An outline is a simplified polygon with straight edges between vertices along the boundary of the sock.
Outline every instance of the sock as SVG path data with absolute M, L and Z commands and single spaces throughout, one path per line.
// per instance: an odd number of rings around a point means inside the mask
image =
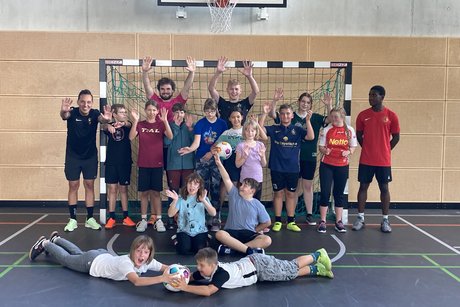
M 86 207 L 87 211 L 87 219 L 89 219 L 93 217 L 93 213 L 94 207 Z
M 295 222 L 295 220 L 294 216 L 288 216 L 287 221 L 288 223 Z
M 115 220 L 115 212 L 114 211 L 109 213 L 110 217 L 111 218 Z
M 124 218 L 128 217 L 128 211 L 126 210 L 127 211 L 123 211 L 123 216 Z
M 156 216 L 157 218 L 157 220 L 161 220 L 162 219 L 162 215 L 161 214 Z
M 312 213 L 307 213 L 307 217 L 313 216 L 312 215 Z
M 364 222 L 364 212 L 362 213 L 358 213 L 358 217 L 362 219 Z
M 69 210 L 70 216 L 71 219 L 75 219 L 76 221 L 76 214 L 77 208 L 77 204 L 73 204 L 75 205 L 70 205 L 68 206 Z
M 275 222 L 283 222 L 281 220 L 281 216 L 275 216 Z
M 389 220 L 388 219 L 388 215 L 383 215 L 383 219 Z
M 315 276 L 317 275 L 318 271 L 317 267 L 314 265 L 309 265 L 310 269 L 310 275 Z
M 253 254 L 254 252 L 252 248 L 248 247 L 246 251 L 246 254 L 249 255 Z
M 141 216 L 142 220 L 147 220 L 147 215 L 146 214 L 142 214 Z
M 316 252 L 310 254 L 312 257 L 315 263 L 316 261 L 317 263 L 318 257 L 319 259 L 320 254 L 317 250 Z

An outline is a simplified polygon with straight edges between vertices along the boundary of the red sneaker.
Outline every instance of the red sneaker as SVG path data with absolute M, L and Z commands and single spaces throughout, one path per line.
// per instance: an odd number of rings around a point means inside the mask
M 132 227 L 136 226 L 136 223 L 132 221 L 133 220 L 129 218 L 131 217 L 127 217 L 123 219 L 123 225 L 130 227 Z
M 110 229 L 115 228 L 113 227 L 117 224 L 116 223 L 115 219 L 111 218 L 109 218 L 109 219 L 105 225 L 105 229 Z

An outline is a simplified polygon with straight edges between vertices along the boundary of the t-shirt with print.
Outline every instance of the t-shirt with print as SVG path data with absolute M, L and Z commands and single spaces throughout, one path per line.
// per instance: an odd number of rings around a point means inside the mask
M 224 120 L 217 118 L 214 123 L 209 122 L 205 116 L 197 122 L 194 128 L 194 135 L 200 135 L 200 143 L 198 148 L 196 152 L 196 159 L 199 160 L 208 152 L 209 152 L 211 147 L 217 140 L 222 133 L 227 130 L 227 126 Z
M 224 288 L 228 289 L 232 289 L 251 285 L 257 283 L 257 272 L 255 267 L 248 257 L 245 257 L 235 262 L 227 263 L 223 263 L 219 262 L 215 270 L 212 275 L 208 278 L 201 275 L 199 271 L 193 272 L 193 279 L 197 281 L 204 282 L 207 284 L 211 284 L 215 286 L 219 289 Z
M 138 159 L 138 166 L 145 168 L 156 168 L 163 167 L 163 138 L 165 130 L 165 127 L 163 122 L 157 119 L 154 123 L 150 123 L 144 120 L 145 121 L 138 122 L 136 129 L 138 133 L 139 142 Z
M 66 155 L 78 159 L 87 159 L 97 155 L 96 138 L 98 119 L 100 115 L 100 111 L 95 109 L 90 109 L 89 114 L 85 116 L 80 113 L 78 108 L 72 108 L 70 111 L 70 115 L 68 119 L 66 119 L 67 123 Z
M 162 110 L 161 109 L 161 108 L 165 108 L 168 110 L 167 119 L 169 123 L 173 120 L 174 114 L 172 110 L 173 105 L 177 103 L 180 103 L 184 105 L 186 104 L 187 100 L 183 98 L 181 94 L 173 98 L 169 101 L 165 101 L 155 93 L 151 96 L 151 98 L 150 99 L 155 101 L 158 105 L 158 111 Z
M 193 237 L 199 234 L 208 232 L 205 221 L 206 218 L 205 213 L 205 205 L 201 202 L 197 202 L 196 196 L 188 196 L 186 200 L 185 200 L 180 196 L 176 204 L 176 208 L 178 209 L 177 232 L 183 232 Z M 210 202 L 208 198 L 206 198 L 208 202 Z
M 107 147 L 107 151 L 105 165 L 123 165 L 132 164 L 131 147 L 131 142 L 129 138 L 130 127 L 123 126 L 116 129 L 114 133 L 111 133 L 105 130 L 104 132 L 107 136 L 108 140 Z
M 267 132 L 267 136 L 270 136 L 271 144 L 269 162 L 269 168 L 273 171 L 288 173 L 299 173 L 300 169 L 299 159 L 301 142 L 305 138 L 307 131 L 301 127 L 290 124 L 289 126 L 279 125 L 275 125 L 269 126 L 265 126 Z
M 348 127 L 348 134 L 345 127 L 337 127 L 330 124 L 321 132 L 319 140 L 319 145 L 327 148 L 331 150 L 329 155 L 323 155 L 321 160 L 323 163 L 335 166 L 345 166 L 349 164 L 349 158 L 342 155 L 342 153 L 350 149 L 350 147 L 357 147 L 357 142 L 356 135 L 353 127 Z
M 127 275 L 132 272 L 133 272 L 139 275 L 148 271 L 149 270 L 156 271 L 160 271 L 163 264 L 154 259 L 148 264 L 144 264 L 138 268 L 136 268 L 133 262 L 128 255 L 119 256 L 115 256 L 108 253 L 104 253 L 96 257 L 93 261 L 91 265 L 89 274 L 94 277 L 100 277 L 118 281 L 127 280 Z
M 228 194 L 228 217 L 224 229 L 241 230 L 249 230 L 256 233 L 256 226 L 263 223 L 270 221 L 270 217 L 265 208 L 260 201 L 255 198 L 247 200 L 240 195 L 238 190 L 234 185 Z

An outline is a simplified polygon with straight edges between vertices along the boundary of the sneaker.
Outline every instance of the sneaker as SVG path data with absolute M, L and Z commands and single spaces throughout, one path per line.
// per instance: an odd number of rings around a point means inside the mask
M 156 223 L 157 219 L 156 215 L 151 215 L 149 220 L 148 221 L 148 225 L 154 225 Z
M 116 223 L 115 219 L 111 218 L 110 217 L 105 225 L 105 229 L 110 229 L 115 228 L 113 227 L 117 224 Z
M 214 217 L 212 220 L 211 225 L 211 229 L 209 229 L 213 232 L 216 232 L 220 230 L 221 228 L 221 220 L 218 218 Z
M 276 232 L 279 232 L 280 231 L 282 227 L 282 223 L 280 222 L 275 222 L 273 226 L 272 225 L 272 230 Z
M 135 225 L 137 224 L 133 221 L 132 220 L 130 217 L 126 217 L 122 220 L 124 221 L 122 222 L 124 226 L 133 227 L 137 226 Z
M 176 246 L 178 243 L 177 239 L 177 235 L 175 233 L 172 237 L 171 235 L 171 239 L 172 241 L 174 246 Z
M 321 253 L 317 260 L 317 263 L 319 263 L 323 265 L 327 270 L 331 270 L 331 266 L 332 267 L 331 261 L 327 252 L 324 248 L 322 248 L 316 251 L 317 252 Z
M 73 231 L 77 228 L 78 228 L 77 221 L 78 220 L 74 219 L 70 218 L 68 223 L 67 224 L 64 229 L 64 231 L 68 232 L 72 232 Z
M 85 223 L 85 226 L 86 228 L 90 228 L 94 230 L 99 230 L 101 229 L 101 225 L 95 221 L 94 217 L 90 217 L 92 218 L 87 219 Z
M 347 231 L 343 224 L 342 220 L 335 222 L 335 230 L 340 233 L 346 233 Z
M 38 256 L 42 253 L 44 252 L 44 248 L 43 243 L 46 239 L 45 236 L 41 236 L 34 244 L 31 248 L 29 254 L 29 259 L 32 261 Z
M 253 251 L 253 253 L 256 253 L 265 254 L 265 252 L 263 248 L 254 248 Z
M 317 224 L 312 215 L 313 214 L 307 214 L 306 221 L 307 225 L 312 226 L 318 225 Z
M 157 231 L 158 232 L 165 232 L 166 230 L 166 229 L 162 220 L 161 219 L 157 219 L 157 220 L 153 226 Z
M 137 223 L 136 227 L 136 231 L 139 232 L 145 232 L 147 228 L 148 224 L 146 220 L 144 219 L 143 219 Z
M 381 223 L 381 231 L 384 233 L 391 233 L 392 231 L 392 227 L 391 229 L 390 223 L 388 219 L 383 219 Z
M 222 256 L 225 255 L 230 255 L 232 252 L 231 248 L 230 248 L 227 246 L 221 244 L 221 245 L 218 246 L 217 253 Z
M 326 233 L 327 229 L 326 222 L 324 221 L 320 221 L 320 223 L 319 223 L 317 228 L 317 232 L 322 233 Z
M 60 236 L 58 232 L 59 231 L 54 231 L 50 234 L 49 239 L 49 241 L 53 243 L 55 243 L 55 240 L 58 238 L 60 238 Z
M 317 276 L 322 276 L 330 278 L 334 278 L 334 276 L 333 272 L 329 269 L 327 269 L 324 265 L 320 263 L 316 263 L 317 272 Z
M 365 227 L 365 224 L 364 219 L 358 216 L 354 223 L 353 222 L 352 230 L 357 231 L 358 231 Z
M 300 232 L 301 230 L 301 228 L 297 226 L 295 222 L 291 222 L 287 224 L 286 228 L 291 231 L 296 232 Z

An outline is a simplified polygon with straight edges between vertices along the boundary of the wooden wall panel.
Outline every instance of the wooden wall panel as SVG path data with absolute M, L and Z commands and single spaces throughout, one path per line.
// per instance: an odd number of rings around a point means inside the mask
M 46 60 L 67 61 L 71 60 L 86 61 L 96 61 L 100 58 L 131 58 L 136 56 L 135 51 L 135 34 L 97 33 L 57 32 L 0 32 L 0 46 L 8 46 L 8 48 L 0 48 L 0 60 Z
M 138 51 L 137 57 L 142 58 L 146 56 L 150 56 L 156 59 L 166 60 L 167 59 L 172 59 L 172 52 L 171 35 L 167 34 L 138 34 Z
M 209 60 L 216 60 L 221 56 L 225 56 L 231 60 L 242 60 L 247 59 L 255 61 L 279 60 L 290 61 L 306 61 L 309 59 L 308 54 L 308 38 L 304 36 L 250 36 L 222 35 L 218 36 L 206 35 L 194 36 L 177 34 L 173 36 L 173 44 L 174 48 L 173 53 L 174 58 L 180 59 L 184 58 L 188 55 L 198 58 Z
M 437 169 L 430 170 L 422 169 L 392 169 L 393 180 L 390 184 L 390 191 L 392 203 L 403 202 L 418 202 L 422 203 L 439 202 L 441 201 L 441 181 L 442 171 Z M 357 180 L 357 170 L 350 170 L 350 177 L 349 185 L 350 189 L 349 200 L 355 202 L 359 184 Z M 378 185 L 374 179 L 369 188 L 368 195 L 368 202 L 380 202 Z
M 12 61 L 10 62 L 0 62 L 0 70 L 2 73 L 0 76 L 0 93 L 3 95 L 20 95 L 36 97 L 37 96 L 68 96 L 73 97 L 78 94 L 81 89 L 90 89 L 94 96 L 99 90 L 99 80 L 98 63 L 77 63 L 33 62 L 35 63 L 20 61 Z
M 448 38 L 448 65 L 451 66 L 460 66 L 460 38 Z
M 16 132 L 10 133 L 6 132 L 2 133 L 0 131 L 0 137 L 5 144 L 9 146 L 2 146 L 0 158 L 0 165 L 28 165 L 51 166 L 63 166 L 64 164 L 65 156 L 66 132 L 52 132 L 48 133 L 36 132 Z
M 361 67 L 353 68 L 353 98 L 367 99 L 369 90 L 374 85 L 378 84 L 383 85 L 388 93 L 391 93 L 391 100 L 432 100 L 445 99 L 445 68 L 437 67 L 416 67 L 412 66 L 404 67 L 385 67 L 380 66 L 376 67 Z M 386 98 L 390 98 L 387 94 Z
M 443 180 L 442 193 L 443 197 L 442 201 L 445 202 L 453 202 L 458 203 L 460 199 L 460 190 L 458 186 L 458 184 L 460 181 L 460 170 L 445 170 L 443 173 Z
M 456 101 L 452 102 L 448 101 L 446 104 L 446 126 L 445 130 L 447 135 L 460 135 L 460 131 L 458 123 L 459 123 L 460 109 L 460 101 Z
M 0 187 L 0 200 L 51 200 L 67 200 L 68 184 L 64 174 L 64 167 L 29 167 L 0 167 L 0 178 L 8 178 L 8 180 L 2 180 L 2 184 Z M 84 200 L 84 192 L 83 183 L 81 182 L 79 193 L 79 200 Z M 95 180 L 95 187 L 96 199 L 99 199 L 99 180 Z
M 445 146 L 444 167 L 447 169 L 451 168 L 450 169 L 454 168 L 456 169 L 460 169 L 460 160 L 459 156 L 460 150 L 460 136 L 446 136 L 445 139 Z M 457 182 L 457 184 L 460 183 L 460 182 Z
M 416 135 L 401 135 L 400 141 L 392 151 L 392 166 L 401 168 L 418 168 L 422 169 L 433 168 L 442 168 L 442 158 L 443 140 L 442 136 Z
M 460 68 L 454 67 L 450 68 L 448 68 L 447 73 L 448 73 L 447 86 L 447 99 L 454 99 L 459 100 L 460 98 L 460 85 L 459 87 L 460 81 Z
M 409 39 L 401 37 L 329 37 L 313 36 L 311 39 L 311 54 L 310 59 L 316 61 L 328 60 L 343 61 L 351 61 L 355 65 L 445 65 L 446 59 L 447 40 L 444 38 L 417 38 Z
M 406 134 L 416 133 L 419 134 L 443 134 L 444 113 L 445 103 L 443 100 L 424 101 L 426 100 L 416 101 L 399 101 L 391 100 L 391 93 L 387 92 L 387 99 L 385 99 L 384 104 L 386 106 L 397 114 L 400 121 L 401 133 Z M 353 99 L 351 111 L 351 123 L 355 128 L 357 115 L 363 110 L 368 109 L 370 106 L 367 100 L 357 99 Z M 460 113 L 460 104 L 458 104 L 459 110 Z

